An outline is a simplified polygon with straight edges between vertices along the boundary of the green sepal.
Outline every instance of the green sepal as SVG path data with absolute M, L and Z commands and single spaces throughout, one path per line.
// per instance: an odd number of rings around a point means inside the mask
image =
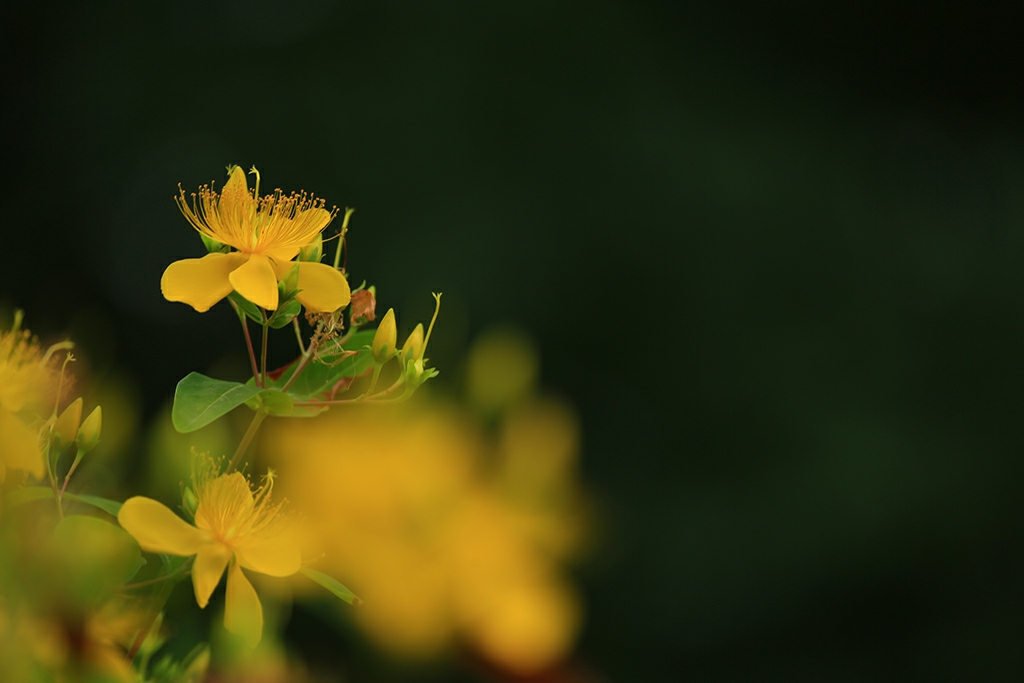
M 189 433 L 207 425 L 246 402 L 262 390 L 257 387 L 239 383 L 213 379 L 196 372 L 192 372 L 180 381 L 176 387 L 172 411 L 172 422 L 178 433 Z
M 261 326 L 264 322 L 264 316 L 260 309 L 254 304 L 233 290 L 227 297 L 237 305 L 237 310 L 240 320 L 244 320 L 243 316 L 248 318 Z
M 209 253 L 228 253 L 231 248 L 227 245 L 222 243 L 200 232 L 199 233 L 204 245 Z
M 309 568 L 304 567 L 300 569 L 301 573 L 320 585 L 345 602 L 351 605 L 359 606 L 364 602 L 349 589 L 331 576 Z
M 279 329 L 291 324 L 292 320 L 300 313 L 302 308 L 301 304 L 297 299 L 291 298 L 285 303 L 279 305 L 268 321 L 270 328 Z

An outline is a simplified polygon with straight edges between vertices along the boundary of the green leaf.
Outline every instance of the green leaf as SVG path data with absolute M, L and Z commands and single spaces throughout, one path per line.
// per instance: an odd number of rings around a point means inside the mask
M 288 394 L 274 388 L 270 388 L 261 391 L 254 399 L 259 402 L 259 407 L 266 411 L 268 415 L 277 416 L 286 416 L 291 415 L 294 410 L 294 402 L 292 397 Z
M 62 577 L 78 596 L 89 599 L 129 580 L 143 564 L 140 547 L 133 537 L 119 526 L 96 517 L 76 515 L 68 515 L 58 523 L 53 533 L 54 546 L 59 549 L 61 560 L 67 564 L 69 571 Z
M 340 354 L 325 355 L 322 362 L 318 360 L 310 361 L 286 392 L 296 400 L 304 401 L 320 398 L 332 389 L 337 382 L 343 378 L 364 375 L 373 365 L 373 355 L 367 347 L 372 341 L 375 330 L 361 330 L 352 334 L 345 344 L 346 349 L 357 352 L 356 355 L 349 356 L 332 365 L 338 359 Z M 297 359 L 281 375 L 277 380 L 270 383 L 274 386 L 281 387 L 288 383 L 299 364 Z M 298 407 L 292 416 L 298 416 Z
M 115 517 L 117 516 L 123 503 L 96 496 L 88 495 L 64 493 L 63 498 L 80 502 L 90 505 L 102 510 Z
M 192 372 L 180 381 L 176 387 L 172 412 L 172 422 L 176 430 L 181 433 L 191 432 L 209 424 L 259 393 L 261 389 L 253 386 L 213 379 L 196 372 Z
M 348 604 L 355 606 L 360 606 L 363 604 L 362 600 L 346 587 L 334 578 L 328 575 L 318 571 L 304 567 L 299 571 L 317 583 Z
M 34 487 L 26 487 L 12 491 L 11 493 L 5 495 L 3 501 L 5 507 L 10 508 L 34 501 L 53 497 L 53 492 L 50 488 L 39 486 Z
M 53 497 L 53 492 L 50 488 L 38 486 L 18 489 L 5 496 L 4 505 L 9 508 L 30 502 Z M 65 492 L 62 499 L 88 504 L 116 517 L 122 505 L 120 502 L 96 496 L 70 493 Z

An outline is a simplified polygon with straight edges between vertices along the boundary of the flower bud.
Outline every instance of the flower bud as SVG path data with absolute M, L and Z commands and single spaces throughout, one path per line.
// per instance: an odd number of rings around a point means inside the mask
M 278 282 L 279 295 L 284 296 L 298 289 L 299 271 L 297 262 L 287 272 L 283 278 Z
M 425 348 L 424 341 L 424 329 L 422 323 L 418 323 L 403 345 L 401 351 L 403 363 L 410 360 L 417 361 L 422 360 Z
M 199 233 L 204 245 L 209 253 L 226 253 L 230 250 L 228 246 L 210 237 L 204 233 Z
M 396 323 L 393 309 L 389 309 L 379 324 L 373 339 L 371 347 L 375 360 L 379 363 L 384 363 L 395 354 L 397 339 Z
M 183 507 L 187 514 L 194 519 L 199 502 L 198 498 L 191 488 L 187 486 L 183 489 L 182 500 Z
M 65 408 L 54 424 L 51 432 L 53 445 L 54 449 L 60 449 L 74 441 L 79 430 L 83 405 L 83 399 L 79 397 Z
M 318 233 L 314 241 L 300 249 L 298 260 L 308 262 L 319 262 L 323 254 L 323 243 L 322 234 Z
M 99 441 L 102 425 L 102 410 L 101 406 L 97 406 L 90 414 L 81 425 L 79 429 L 75 440 L 80 451 L 87 452 L 93 449 Z

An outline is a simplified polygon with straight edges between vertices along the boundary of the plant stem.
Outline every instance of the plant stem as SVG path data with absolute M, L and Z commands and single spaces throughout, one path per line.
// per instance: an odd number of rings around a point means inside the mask
M 269 325 L 265 315 L 264 317 L 261 346 L 261 373 L 263 380 L 261 387 L 266 386 L 267 380 L 266 364 L 267 356 Z
M 306 350 L 303 343 L 300 326 L 297 315 L 292 321 L 298 345 L 302 354 L 306 354 Z
M 130 590 L 154 584 L 187 574 L 186 569 L 192 562 L 194 558 L 188 558 L 179 569 L 172 573 L 152 579 L 131 584 L 122 585 L 118 590 L 121 591 Z
M 260 425 L 268 414 L 262 410 L 257 410 L 235 453 L 227 468 L 226 473 L 232 472 L 236 470 L 238 465 L 255 435 Z
M 62 505 L 62 491 L 58 488 L 54 468 L 55 463 L 51 462 L 50 449 L 51 445 L 49 439 L 44 449 L 43 455 L 46 466 L 48 479 L 51 485 L 59 517 L 62 521 L 64 517 Z
M 166 582 L 156 594 L 152 602 L 140 629 L 126 655 L 125 659 L 129 664 L 133 661 L 144 643 L 151 629 L 170 594 L 171 590 L 174 586 L 174 582 Z
M 254 379 L 258 387 L 263 388 L 257 366 L 254 349 L 248 327 L 248 321 L 243 313 L 240 317 L 242 325 Z M 231 305 L 237 309 L 236 303 L 231 302 Z

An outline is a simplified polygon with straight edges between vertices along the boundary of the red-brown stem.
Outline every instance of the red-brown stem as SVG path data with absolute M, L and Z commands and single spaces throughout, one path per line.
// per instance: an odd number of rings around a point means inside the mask
M 248 319 L 243 314 L 241 318 L 246 343 L 254 379 L 257 386 L 261 388 L 263 387 L 262 381 L 257 366 L 254 349 L 248 327 Z M 232 301 L 232 306 L 236 305 Z

